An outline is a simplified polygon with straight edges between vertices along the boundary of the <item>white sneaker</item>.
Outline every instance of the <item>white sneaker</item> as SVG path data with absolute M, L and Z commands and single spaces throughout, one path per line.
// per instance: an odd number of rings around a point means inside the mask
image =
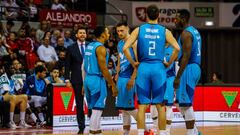
M 17 126 L 16 125 L 14 122 L 15 121 L 10 121 L 9 123 L 9 127 L 13 129 L 15 129 L 19 127 Z
M 40 124 L 41 127 L 45 125 L 46 125 L 46 121 L 42 121 Z
M 33 126 L 27 124 L 25 121 L 21 120 L 19 124 L 19 127 L 22 128 L 29 128 Z
M 166 129 L 166 134 L 169 135 L 170 135 L 170 129 Z

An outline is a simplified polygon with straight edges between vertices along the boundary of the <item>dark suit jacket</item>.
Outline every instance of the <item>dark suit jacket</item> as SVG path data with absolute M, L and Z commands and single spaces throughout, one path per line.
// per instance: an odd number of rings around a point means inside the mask
M 71 83 L 82 83 L 83 79 L 82 81 L 82 72 L 81 68 L 83 63 L 83 56 L 82 56 L 78 46 L 77 41 L 76 43 L 68 47 L 67 50 L 65 66 L 65 78 L 66 80 L 69 79 L 71 80 Z M 86 41 L 85 45 L 86 47 L 88 43 Z M 71 75 L 70 74 L 71 71 Z M 69 77 L 71 76 L 71 78 Z

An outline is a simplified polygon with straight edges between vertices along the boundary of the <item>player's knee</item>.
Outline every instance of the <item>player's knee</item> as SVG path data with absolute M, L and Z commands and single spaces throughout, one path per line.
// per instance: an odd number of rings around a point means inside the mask
M 185 121 L 190 121 L 195 120 L 195 115 L 194 114 L 193 107 L 189 107 L 185 109 L 183 109 L 184 111 Z

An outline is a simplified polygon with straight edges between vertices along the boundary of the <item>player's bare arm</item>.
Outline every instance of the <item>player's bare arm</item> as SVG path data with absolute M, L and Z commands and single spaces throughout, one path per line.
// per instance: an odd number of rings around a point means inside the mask
M 183 43 L 182 48 L 182 58 L 180 62 L 180 67 L 175 80 L 174 81 L 174 87 L 176 90 L 179 86 L 180 80 L 180 78 L 185 69 L 187 65 L 191 54 L 192 46 L 192 37 L 190 33 L 186 31 L 184 31 L 181 35 L 181 41 L 183 42 L 182 45 Z
M 116 69 L 115 81 L 119 80 L 118 79 L 118 77 L 120 70 L 120 57 L 118 53 L 118 63 Z
M 165 64 L 167 67 L 171 65 L 177 58 L 178 57 L 178 53 L 180 50 L 180 48 L 176 40 L 173 36 L 171 32 L 171 30 L 170 32 L 167 28 L 166 30 L 166 34 L 165 32 L 166 36 L 166 42 L 168 43 L 172 46 L 173 46 L 174 49 L 171 57 L 169 61 L 170 62 L 165 63 Z
M 131 90 L 131 89 L 133 86 L 134 85 L 137 74 L 137 68 L 134 68 L 134 71 L 132 75 L 127 84 L 127 89 L 130 90 Z M 137 62 L 138 62 L 137 49 L 137 40 L 133 43 L 132 48 L 134 52 L 134 54 L 136 61 Z
M 117 96 L 118 92 L 118 91 L 115 85 L 114 81 L 113 81 L 111 76 L 110 73 L 109 74 L 106 64 L 107 66 L 106 59 L 106 52 L 107 54 L 105 47 L 103 46 L 99 46 L 96 50 L 97 58 L 98 60 L 98 64 L 103 76 L 106 80 L 108 84 L 112 87 L 111 90 L 112 88 L 112 92 L 114 97 Z
M 137 39 L 139 31 L 139 27 L 137 28 L 133 31 L 128 39 L 125 44 L 123 48 L 123 51 L 125 55 L 128 60 L 132 65 L 134 67 L 136 67 L 138 65 L 133 59 L 131 56 L 129 48 L 132 47 L 132 46 Z

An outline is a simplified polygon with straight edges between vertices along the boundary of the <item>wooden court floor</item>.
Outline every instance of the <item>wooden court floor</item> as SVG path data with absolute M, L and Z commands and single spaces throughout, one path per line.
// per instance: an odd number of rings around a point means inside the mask
M 76 134 L 77 132 L 77 128 L 69 129 L 67 131 L 65 127 L 54 129 L 53 129 L 50 127 L 45 127 L 47 128 L 42 128 L 38 129 L 34 128 L 26 129 L 6 129 L 0 128 L 0 134 L 3 135 L 37 135 L 35 134 L 44 135 L 61 134 L 63 135 L 72 134 Z M 223 126 L 205 126 L 199 127 L 199 129 L 202 133 L 202 135 L 240 135 L 240 125 L 227 125 Z M 114 128 L 112 129 L 104 128 L 103 135 L 122 135 L 122 133 L 121 129 Z M 173 127 L 171 130 L 171 135 L 185 135 L 186 129 L 183 127 Z M 137 130 L 134 128 L 135 129 L 131 130 L 130 135 L 137 135 Z M 85 133 L 85 135 L 88 135 L 88 133 Z

